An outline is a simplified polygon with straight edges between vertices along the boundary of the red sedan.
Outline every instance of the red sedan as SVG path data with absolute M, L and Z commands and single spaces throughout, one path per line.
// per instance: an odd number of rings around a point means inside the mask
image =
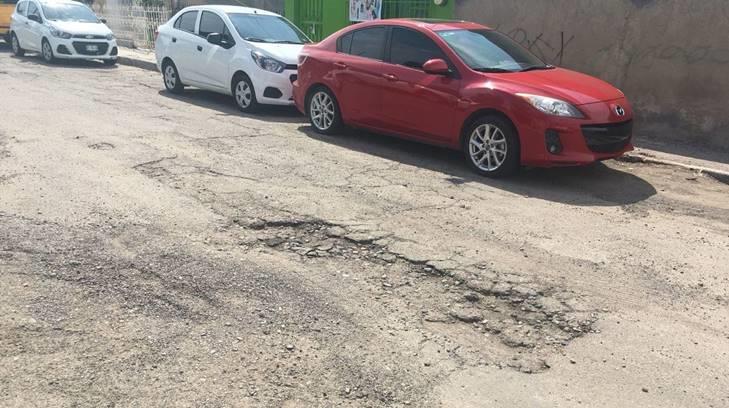
M 542 167 L 583 165 L 619 156 L 632 149 L 632 108 L 622 92 L 609 84 L 590 76 L 546 64 L 502 33 L 474 23 L 449 21 L 394 19 L 357 24 L 341 30 L 317 44 L 305 46 L 299 58 L 298 77 L 294 84 L 294 99 L 299 110 L 308 116 L 315 131 L 332 135 L 344 124 L 464 151 L 470 166 L 485 176 L 504 176 L 516 172 L 521 165 Z

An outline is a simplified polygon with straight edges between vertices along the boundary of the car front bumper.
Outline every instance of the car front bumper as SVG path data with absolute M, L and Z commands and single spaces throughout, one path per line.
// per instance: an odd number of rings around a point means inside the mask
M 522 143 L 521 156 L 521 163 L 528 166 L 548 167 L 585 165 L 595 162 L 619 157 L 633 149 L 633 113 L 628 101 L 624 98 L 616 100 L 577 106 L 586 117 L 578 119 L 549 116 L 533 110 L 527 117 L 517 118 L 516 122 Z M 624 115 L 619 115 L 615 112 L 618 105 L 623 109 Z
M 276 73 L 262 70 L 258 70 L 253 78 L 255 92 L 257 101 L 262 104 L 275 105 L 284 105 L 289 106 L 294 104 L 292 84 L 297 78 L 297 71 L 288 69 L 280 73 Z
M 116 40 L 71 38 L 73 39 L 50 38 L 49 40 L 53 49 L 54 57 L 64 59 L 100 59 L 104 60 L 111 59 L 116 59 L 118 55 L 118 48 Z

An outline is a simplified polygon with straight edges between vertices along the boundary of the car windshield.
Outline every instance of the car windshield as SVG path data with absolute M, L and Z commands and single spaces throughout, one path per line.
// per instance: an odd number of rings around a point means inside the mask
M 482 29 L 476 29 L 470 30 L 461 29 L 457 30 L 438 31 L 439 35 L 468 66 L 477 71 L 486 72 L 520 72 L 541 69 L 552 69 L 553 67 L 543 62 L 506 35 L 494 30 Z
M 296 27 L 283 17 L 272 15 L 251 14 L 237 13 L 230 13 L 228 15 L 233 25 L 241 37 L 247 41 L 269 43 L 296 44 L 302 44 L 311 42 L 307 36 Z
M 53 21 L 68 21 L 79 22 L 98 23 L 99 21 L 97 17 L 92 10 L 85 6 L 80 4 L 64 3 L 47 3 L 42 5 L 43 13 L 46 19 Z

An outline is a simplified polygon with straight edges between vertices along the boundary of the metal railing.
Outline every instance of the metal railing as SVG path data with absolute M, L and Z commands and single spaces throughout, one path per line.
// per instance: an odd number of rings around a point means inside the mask
M 172 10 L 166 6 L 131 4 L 107 4 L 98 12 L 99 16 L 106 19 L 109 27 L 114 33 L 120 45 L 135 48 L 153 49 L 155 40 L 155 32 L 159 26 L 168 21 L 172 14 Z

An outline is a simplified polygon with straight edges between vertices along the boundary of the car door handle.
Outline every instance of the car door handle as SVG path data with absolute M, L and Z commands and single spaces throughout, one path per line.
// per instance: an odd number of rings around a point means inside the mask
M 198 44 L 197 49 L 198 51 L 202 51 L 203 49 L 203 47 L 199 45 Z
M 336 62 L 335 61 L 334 66 L 342 69 L 346 69 L 348 66 L 347 64 L 340 62 Z
M 390 74 L 381 74 L 383 75 L 381 76 L 389 81 L 396 81 L 398 80 L 397 76 Z
M 177 42 L 177 38 L 173 37 L 172 40 L 173 43 Z

